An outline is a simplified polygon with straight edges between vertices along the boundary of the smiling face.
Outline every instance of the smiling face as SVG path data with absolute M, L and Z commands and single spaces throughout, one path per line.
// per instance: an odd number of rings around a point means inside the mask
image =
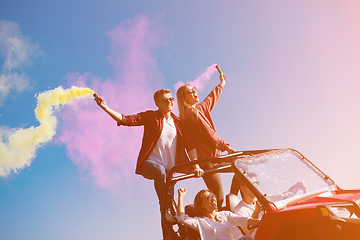
M 186 87 L 184 91 L 184 96 L 185 100 L 188 104 L 192 106 L 196 104 L 199 100 L 197 93 L 197 91 L 195 87 L 194 88 L 189 85 L 187 86 Z
M 202 198 L 202 207 L 205 211 L 210 213 L 211 212 L 217 209 L 217 201 L 216 196 L 212 193 L 208 191 L 207 191 L 203 193 Z
M 159 109 L 161 113 L 166 114 L 172 111 L 172 110 L 174 103 L 174 99 L 171 95 L 171 93 L 163 93 L 165 94 L 160 94 L 157 98 L 155 104 L 156 102 L 156 105 Z

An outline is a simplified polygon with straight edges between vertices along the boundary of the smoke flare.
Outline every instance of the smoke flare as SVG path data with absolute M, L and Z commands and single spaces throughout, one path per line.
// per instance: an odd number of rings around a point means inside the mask
M 41 93 L 37 97 L 38 103 L 35 112 L 36 119 L 41 123 L 38 127 L 32 126 L 26 129 L 14 129 L 10 130 L 4 127 L 0 127 L 0 176 L 4 177 L 9 175 L 13 172 L 17 172 L 18 169 L 22 169 L 30 165 L 32 160 L 35 156 L 36 149 L 42 144 L 48 142 L 52 139 L 56 132 L 57 118 L 53 114 L 53 110 L 61 105 L 69 103 L 72 99 L 76 99 L 93 93 L 92 89 L 73 86 L 69 89 L 64 89 L 60 87 Z M 9 139 L 6 142 L 5 139 Z
M 219 66 L 215 63 L 214 63 L 206 69 L 206 71 L 193 81 L 189 81 L 185 82 L 188 84 L 189 84 L 194 87 L 195 87 L 200 91 L 202 91 L 204 87 L 209 81 L 210 78 L 212 74 L 216 72 L 217 70 L 216 66 Z M 184 82 L 180 81 L 174 85 L 175 90 L 178 91 L 176 90 L 186 83 Z
M 125 115 L 133 114 L 151 109 L 157 109 L 152 99 L 155 91 L 165 87 L 165 80 L 158 67 L 157 50 L 161 47 L 167 45 L 170 38 L 170 31 L 163 26 L 162 15 L 153 19 L 143 15 L 137 15 L 134 19 L 129 19 L 107 32 L 111 47 L 111 54 L 106 58 L 113 69 L 113 76 L 104 79 L 91 73 L 68 73 L 65 77 L 70 85 L 89 87 L 99 94 L 107 103 L 110 108 Z M 59 116 L 60 127 L 54 143 L 58 142 L 65 145 L 67 149 L 67 156 L 78 168 L 82 181 L 93 183 L 95 186 L 109 190 L 114 194 L 119 194 L 123 196 L 130 196 L 134 182 L 138 181 L 134 172 L 137 156 L 140 148 L 143 131 L 143 127 L 118 127 L 115 121 L 92 101 L 93 105 L 83 105 L 81 101 L 63 110 Z

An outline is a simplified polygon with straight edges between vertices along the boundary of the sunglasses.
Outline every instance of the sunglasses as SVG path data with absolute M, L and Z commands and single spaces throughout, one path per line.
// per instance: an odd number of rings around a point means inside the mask
M 216 200 L 216 196 L 213 194 L 209 194 L 206 198 L 207 201 L 211 201 L 214 197 Z
M 170 98 L 165 98 L 158 100 L 161 101 L 166 102 L 171 101 L 169 102 L 174 102 L 174 97 L 168 97 Z
M 197 90 L 196 87 L 192 87 L 194 88 L 188 89 L 189 94 L 190 93 L 194 93 L 198 91 Z

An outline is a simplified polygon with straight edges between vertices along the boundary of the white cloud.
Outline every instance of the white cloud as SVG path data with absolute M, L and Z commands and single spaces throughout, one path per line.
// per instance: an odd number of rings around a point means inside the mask
M 15 91 L 19 93 L 25 90 L 29 85 L 30 79 L 23 70 L 26 67 L 32 64 L 33 59 L 39 56 L 40 52 L 37 45 L 31 43 L 28 37 L 22 35 L 18 24 L 10 21 L 0 20 L 0 55 L 4 60 L 1 66 L 0 75 L 0 107 L 4 101 L 11 91 Z

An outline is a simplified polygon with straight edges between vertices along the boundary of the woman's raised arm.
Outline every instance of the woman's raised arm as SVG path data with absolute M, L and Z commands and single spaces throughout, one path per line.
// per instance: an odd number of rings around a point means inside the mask
M 183 197 L 184 197 L 186 193 L 186 189 L 184 188 L 179 188 L 178 191 L 178 209 L 177 213 L 179 217 L 180 216 L 184 214 L 184 212 Z

